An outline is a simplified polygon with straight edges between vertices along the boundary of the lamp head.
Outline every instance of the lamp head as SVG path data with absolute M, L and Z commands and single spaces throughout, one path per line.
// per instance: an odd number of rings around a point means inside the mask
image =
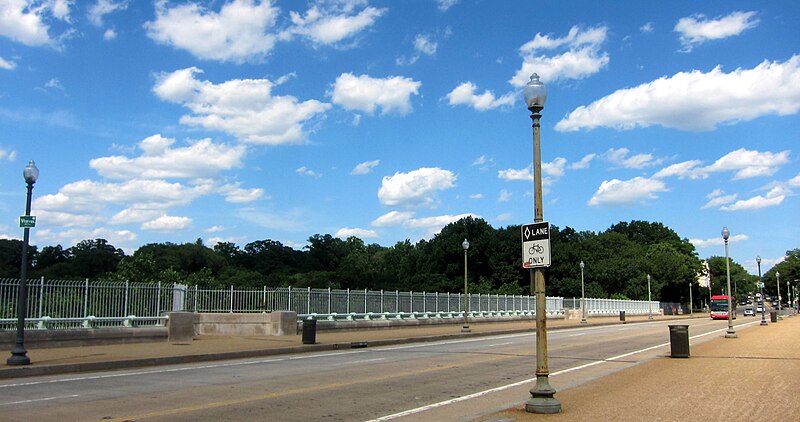
M 727 227 L 728 226 L 724 226 L 722 232 L 723 239 L 726 241 L 729 239 L 730 232 Z
M 759 266 L 761 262 L 761 257 L 759 256 L 757 256 L 756 261 Z
M 470 244 L 468 240 L 467 241 L 466 237 L 462 243 L 462 246 L 465 251 L 469 249 Z
M 28 164 L 23 171 L 23 175 L 26 183 L 33 184 L 37 181 L 39 175 L 39 171 L 35 164 L 34 160 L 30 160 Z
M 584 269 L 585 265 L 583 261 L 581 259 L 579 266 L 580 264 L 580 268 L 583 269 Z
M 526 105 L 531 111 L 535 107 L 543 108 L 547 98 L 547 91 L 545 85 L 539 80 L 539 76 L 537 73 L 533 73 L 530 78 L 530 81 L 524 86 L 524 94 Z

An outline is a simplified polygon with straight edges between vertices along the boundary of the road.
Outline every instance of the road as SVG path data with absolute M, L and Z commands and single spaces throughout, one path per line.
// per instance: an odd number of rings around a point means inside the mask
M 509 407 L 528 398 L 536 366 L 534 333 L 517 334 L 324 353 L 291 355 L 260 359 L 148 368 L 134 370 L 10 380 L 0 383 L 0 419 L 7 421 L 53 420 L 72 421 L 108 420 L 117 421 L 199 421 L 266 420 L 296 421 L 325 420 L 333 421 L 406 419 L 411 420 L 466 420 Z M 548 336 L 551 383 L 556 390 L 568 388 L 669 352 L 669 322 L 660 321 L 625 325 L 591 326 L 551 331 Z M 696 344 L 725 332 L 728 322 L 699 319 L 680 321 L 690 324 L 691 343 Z M 757 325 L 759 319 L 739 318 L 735 324 Z

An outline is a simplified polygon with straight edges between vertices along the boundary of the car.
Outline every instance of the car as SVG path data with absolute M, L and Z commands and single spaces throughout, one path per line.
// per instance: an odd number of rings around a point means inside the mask
M 749 307 L 745 307 L 744 310 L 743 315 L 746 316 L 755 316 L 755 311 L 753 307 L 751 306 L 747 306 Z
M 760 313 L 764 312 L 764 308 L 763 305 L 758 305 L 756 308 L 756 312 Z

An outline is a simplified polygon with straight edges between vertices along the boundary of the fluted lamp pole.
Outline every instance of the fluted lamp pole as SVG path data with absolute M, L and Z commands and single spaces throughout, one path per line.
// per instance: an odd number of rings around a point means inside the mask
M 462 333 L 463 332 L 467 333 L 471 331 L 468 322 L 467 315 L 469 311 L 468 289 L 467 276 L 467 251 L 470 245 L 469 241 L 465 238 L 462 243 L 462 247 L 464 251 L 464 314 L 463 312 L 464 318 L 462 329 Z
M 722 231 L 723 241 L 724 239 L 726 261 L 727 283 L 727 292 L 728 318 L 728 329 L 725 335 L 725 338 L 737 338 L 737 335 L 733 327 L 733 316 L 731 283 L 730 270 L 730 265 L 728 243 L 730 232 L 726 225 Z
M 544 268 L 538 267 L 529 270 L 535 297 L 536 339 L 537 344 L 536 349 L 537 360 L 536 381 L 534 388 L 530 390 L 531 398 L 526 402 L 525 409 L 529 413 L 549 414 L 561 412 L 561 404 L 554 396 L 556 391 L 549 383 L 549 373 L 547 353 L 546 304 Z M 533 167 L 534 189 L 534 223 L 544 222 L 543 214 L 540 133 L 540 123 L 541 113 L 547 98 L 547 91 L 545 86 L 539 79 L 539 74 L 533 73 L 529 81 L 524 88 L 524 95 L 527 107 L 531 114 L 533 133 Z
M 585 266 L 584 261 L 581 260 L 579 265 L 581 270 L 581 285 L 582 289 L 581 308 L 582 319 L 581 320 L 581 324 L 587 324 L 586 313 L 585 298 L 585 294 L 584 271 Z
M 24 344 L 24 335 L 25 320 L 27 312 L 27 276 L 28 258 L 27 260 L 30 226 L 25 224 L 23 234 L 22 254 L 17 308 L 18 312 L 17 331 L 15 345 L 11 351 L 12 355 L 7 360 L 7 365 L 27 365 L 31 363 L 30 359 L 27 355 L 27 351 Z M 30 217 L 32 192 L 33 186 L 37 180 L 39 175 L 39 171 L 32 159 L 23 170 L 23 176 L 27 186 L 25 213 L 26 217 Z M 22 218 L 20 218 L 20 225 L 22 226 Z
M 760 324 L 762 326 L 768 325 L 765 317 L 764 294 L 763 290 L 764 284 L 762 279 L 761 270 L 761 257 L 757 256 L 756 260 L 758 268 L 759 278 L 758 286 L 760 290 L 761 310 L 761 314 L 762 318 Z

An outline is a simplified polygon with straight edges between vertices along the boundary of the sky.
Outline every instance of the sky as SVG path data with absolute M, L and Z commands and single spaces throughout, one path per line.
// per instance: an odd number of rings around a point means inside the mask
M 763 273 L 781 260 L 786 251 L 800 247 L 800 168 L 797 148 L 800 131 L 800 3 L 793 1 L 579 1 L 385 0 L 258 1 L 0 0 L 0 238 L 21 239 L 26 188 L 21 170 L 33 159 L 41 172 L 33 190 L 31 243 L 35 245 L 70 247 L 83 240 L 101 238 L 130 253 L 146 243 L 232 242 L 240 246 L 268 238 L 300 250 L 314 234 L 354 237 L 389 247 L 399 241 L 429 239 L 447 224 L 469 216 L 483 219 L 496 228 L 533 222 L 532 128 L 521 90 L 536 72 L 549 93 L 541 118 L 544 219 L 561 228 L 600 232 L 621 221 L 642 220 L 662 223 L 695 245 L 700 258 L 725 255 L 721 228 L 730 228 L 729 256 L 756 275 L 756 256 L 761 256 Z

